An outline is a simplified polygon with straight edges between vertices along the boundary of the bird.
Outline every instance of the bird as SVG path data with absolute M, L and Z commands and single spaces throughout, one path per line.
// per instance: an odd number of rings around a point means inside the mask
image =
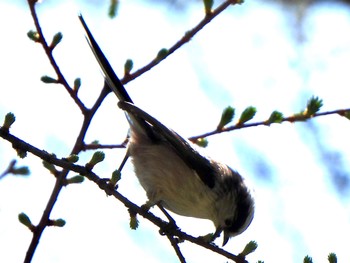
M 90 31 L 81 13 L 79 18 L 85 31 L 85 36 L 101 68 L 105 78 L 105 82 L 118 98 L 118 105 L 125 113 L 130 127 L 127 153 L 131 158 L 135 174 L 146 193 L 148 200 L 146 204 L 149 208 L 157 205 L 176 214 L 184 216 L 211 220 L 215 227 L 212 241 L 223 233 L 223 241 L 222 246 L 226 245 L 229 239 L 240 234 L 246 230 L 253 220 L 255 208 L 255 203 L 252 190 L 248 187 L 245 179 L 236 171 L 226 165 L 200 153 L 190 142 L 135 105 Z

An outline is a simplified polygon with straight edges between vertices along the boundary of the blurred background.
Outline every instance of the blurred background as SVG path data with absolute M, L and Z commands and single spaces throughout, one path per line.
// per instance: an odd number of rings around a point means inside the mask
M 311 95 L 323 99 L 322 111 L 350 108 L 350 33 L 350 16 L 349 1 L 295 1 L 259 0 L 231 6 L 179 50 L 155 67 L 126 86 L 136 104 L 185 137 L 189 137 L 214 130 L 219 122 L 222 110 L 229 105 L 235 108 L 237 116 L 248 106 L 257 107 L 257 113 L 252 121 L 264 121 L 275 109 L 289 116 L 304 110 Z M 337 254 L 339 262 L 350 262 L 348 242 L 350 234 L 349 177 L 350 121 L 338 115 L 329 115 L 305 122 L 274 124 L 268 127 L 252 127 L 210 137 L 206 153 L 222 160 L 241 173 L 255 189 L 256 201 L 256 213 L 254 221 L 247 231 L 231 240 L 225 248 L 235 254 L 239 253 L 250 240 L 256 240 L 259 246 L 256 252 L 247 257 L 249 262 L 302 262 L 307 254 L 317 262 L 327 262 L 327 255 L 332 252 Z M 87 107 L 92 106 L 103 85 L 103 78 L 85 39 L 77 14 L 81 12 L 118 75 L 122 76 L 126 59 L 133 59 L 135 70 L 142 67 L 154 58 L 160 49 L 170 47 L 204 18 L 204 9 L 202 1 L 151 0 L 119 1 L 116 18 L 108 18 L 109 1 L 55 1 L 45 0 L 36 6 L 43 31 L 48 43 L 57 32 L 63 33 L 63 41 L 54 49 L 54 55 L 63 74 L 71 85 L 78 76 L 83 81 L 78 95 Z M 0 45 L 0 117 L 11 111 L 17 116 L 11 133 L 39 148 L 62 157 L 68 156 L 80 129 L 83 117 L 62 86 L 40 82 L 42 75 L 56 76 L 41 46 L 28 39 L 27 32 L 35 29 L 26 1 L 0 1 L 1 40 Z M 135 231 L 129 229 L 129 215 L 124 206 L 102 192 L 92 183 L 86 181 L 80 185 L 71 185 L 62 190 L 51 218 L 63 218 L 68 223 L 62 228 L 46 228 L 32 262 L 116 262 L 126 258 L 130 262 L 179 262 L 167 239 L 159 235 L 156 227 L 141 218 L 139 230 Z M 38 222 L 52 190 L 55 180 L 43 166 L 41 160 L 29 154 L 26 159 L 19 159 L 9 143 L 1 139 L 0 146 L 0 173 L 6 169 L 11 160 L 18 159 L 18 165 L 28 165 L 32 173 L 27 177 L 6 176 L 0 182 L 0 262 L 22 262 L 31 239 L 31 234 L 17 219 L 18 213 L 25 212 L 34 224 Z M 116 98 L 109 94 L 94 118 L 86 138 L 87 143 L 97 140 L 104 144 L 121 143 L 128 132 L 124 114 L 116 106 Z M 138 204 L 144 204 L 146 197 L 133 174 L 132 166 L 127 164 L 118 190 Z M 188 262 L 226 262 L 224 258 L 204 249 L 185 243 L 181 248 Z M 215 230 L 210 221 L 174 216 L 179 226 L 192 235 L 204 235 Z M 93 170 L 102 177 L 109 177 L 123 159 L 124 149 L 105 150 L 106 160 Z M 90 159 L 92 151 L 81 153 L 79 163 L 83 164 Z M 222 2 L 215 1 L 214 8 Z

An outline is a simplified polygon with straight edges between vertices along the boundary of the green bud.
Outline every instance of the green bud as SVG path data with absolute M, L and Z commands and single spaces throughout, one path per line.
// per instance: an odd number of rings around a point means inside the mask
M 50 223 L 51 226 L 63 227 L 66 223 L 67 222 L 63 219 L 58 219 L 54 220 L 51 220 Z
M 242 113 L 237 124 L 240 125 L 241 125 L 252 119 L 255 115 L 257 110 L 256 109 L 255 107 L 250 106 L 246 108 Z
M 7 131 L 15 121 L 15 119 L 16 119 L 14 114 L 10 112 L 6 114 L 5 117 L 4 122 L 2 128 L 6 129 Z
M 19 214 L 18 217 L 19 221 L 23 224 L 27 226 L 28 226 L 32 225 L 30 218 L 23 212 Z
M 30 173 L 30 171 L 28 167 L 26 166 L 22 166 L 24 167 L 13 168 L 11 169 L 11 173 L 15 175 L 29 175 Z
M 131 59 L 127 59 L 124 65 L 124 73 L 125 75 L 129 75 L 133 67 L 133 61 Z
M 91 169 L 98 163 L 103 161 L 105 157 L 105 154 L 101 151 L 96 151 L 93 155 L 91 159 L 86 165 L 87 168 Z
M 111 0 L 111 2 L 109 8 L 108 14 L 110 18 L 114 18 L 117 14 L 117 12 L 119 4 L 119 0 Z
M 79 89 L 81 85 L 81 79 L 80 78 L 76 78 L 74 81 L 74 85 L 73 90 L 77 92 Z
M 68 185 L 69 184 L 78 184 L 83 182 L 85 178 L 84 177 L 80 175 L 75 175 L 77 176 L 74 176 L 66 180 L 66 184 Z
M 41 77 L 41 81 L 47 84 L 51 84 L 54 83 L 54 84 L 58 83 L 58 80 L 53 78 L 46 75 Z
M 208 140 L 205 138 L 200 138 L 196 140 L 195 143 L 196 144 L 199 146 L 204 148 L 208 146 Z
M 267 124 L 276 123 L 281 123 L 283 120 L 283 114 L 281 112 L 277 111 L 273 111 L 270 116 L 268 120 L 266 122 Z
M 304 263 L 313 263 L 313 261 L 311 257 L 309 256 L 305 256 L 303 262 Z
M 43 166 L 47 169 L 54 175 L 56 175 L 58 171 L 57 170 L 53 164 L 46 161 L 43 161 Z
M 35 42 L 39 42 L 40 40 L 40 36 L 38 32 L 31 30 L 29 31 L 28 31 L 27 35 L 29 38 L 30 39 Z
M 328 259 L 329 263 L 337 263 L 337 257 L 335 253 L 331 253 L 328 255 Z
M 156 59 L 158 62 L 164 59 L 168 54 L 168 49 L 164 48 L 160 50 L 157 55 Z
M 244 257 L 253 252 L 257 249 L 258 245 L 256 241 L 250 241 L 245 247 L 241 253 L 240 252 L 240 256 L 243 256 Z
M 214 2 L 214 0 L 203 0 L 205 10 L 205 14 L 208 15 L 212 13 L 212 9 Z
M 112 175 L 110 180 L 110 184 L 114 186 L 118 183 L 117 182 L 121 179 L 121 173 L 118 169 L 116 170 L 112 173 Z
M 134 215 L 130 217 L 130 224 L 129 222 L 130 227 L 132 230 L 136 230 L 138 228 L 139 224 L 139 222 L 136 215 Z
M 98 151 L 94 153 L 92 158 L 89 163 L 93 165 L 94 165 L 98 163 L 103 161 L 105 157 L 105 156 L 104 152 L 100 151 Z
M 50 48 L 53 49 L 60 43 L 63 37 L 62 33 L 60 32 L 59 32 L 55 34 L 50 45 Z
M 26 157 L 27 155 L 27 151 L 20 149 L 15 149 L 17 153 L 18 156 L 22 159 Z
M 305 111 L 304 110 L 304 115 L 308 117 L 310 117 L 314 115 L 314 114 L 318 112 L 323 105 L 323 101 L 317 97 L 314 97 L 314 96 L 310 98 L 307 104 L 307 107 Z
M 14 175 L 18 175 L 22 176 L 29 175 L 29 168 L 25 166 L 21 167 L 16 167 L 17 160 L 12 160 L 9 165 L 7 169 L 0 175 L 0 179 L 10 174 Z
M 65 158 L 64 159 L 69 162 L 71 163 L 75 163 L 79 160 L 79 156 L 75 154 L 71 154 L 69 157 Z
M 21 223 L 26 226 L 32 231 L 33 231 L 35 227 L 34 226 L 31 222 L 30 218 L 24 213 L 23 212 L 18 215 L 18 219 L 20 222 Z
M 232 121 L 233 118 L 235 113 L 235 109 L 233 107 L 229 106 L 223 110 L 221 117 L 221 119 L 217 127 L 217 130 L 222 130 L 223 127 Z

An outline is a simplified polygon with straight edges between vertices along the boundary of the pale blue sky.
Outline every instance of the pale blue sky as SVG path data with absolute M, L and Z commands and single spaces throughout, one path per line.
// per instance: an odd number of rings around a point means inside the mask
M 274 109 L 289 115 L 302 110 L 311 94 L 324 98 L 324 111 L 350 107 L 349 100 L 350 36 L 347 32 L 350 25 L 349 10 L 339 6 L 322 6 L 310 8 L 303 24 L 305 41 L 301 44 L 297 39 L 296 29 L 289 18 L 295 18 L 293 10 L 247 0 L 244 5 L 232 7 L 201 32 L 179 51 L 148 73 L 126 85 L 136 104 L 186 137 L 213 130 L 216 126 L 223 108 L 229 105 L 235 106 L 238 114 L 247 106 L 255 106 L 258 110 L 255 120 L 265 120 Z M 257 240 L 259 249 L 247 259 L 251 262 L 302 262 L 303 257 L 308 254 L 314 258 L 314 262 L 325 262 L 329 252 L 336 252 L 340 262 L 348 262 L 350 258 L 347 239 L 350 235 L 349 195 L 341 196 L 337 194 L 315 148 L 315 135 L 309 134 L 305 123 L 285 124 L 245 129 L 209 138 L 209 146 L 205 151 L 235 168 L 250 181 L 256 192 L 257 212 L 251 227 L 243 234 L 231 240 L 225 248 L 237 254 L 249 240 Z M 177 10 L 167 6 L 145 6 L 142 1 L 121 1 L 118 18 L 111 20 L 106 16 L 108 1 L 101 5 L 87 5 L 82 1 L 44 1 L 38 7 L 39 17 L 48 41 L 58 31 L 63 32 L 63 40 L 54 53 L 63 73 L 71 84 L 77 76 L 82 78 L 81 99 L 90 106 L 102 87 L 103 80 L 96 63 L 87 45 L 77 17 L 77 12 L 82 12 L 91 29 L 117 72 L 122 73 L 125 60 L 132 57 L 136 69 L 150 61 L 161 48 L 169 47 L 202 18 L 203 10 L 198 2 L 184 10 Z M 25 33 L 34 28 L 27 6 L 13 1 L 1 1 L 0 6 L 0 18 L 2 37 L 0 44 L 1 93 L 0 100 L 0 117 L 10 111 L 15 113 L 17 120 L 10 132 L 38 147 L 61 156 L 67 156 L 80 128 L 82 118 L 77 108 L 61 86 L 44 84 L 39 80 L 42 75 L 54 75 L 41 47 L 28 39 Z M 103 262 L 125 257 L 131 262 L 178 262 L 175 254 L 166 238 L 159 236 L 157 229 L 141 218 L 139 231 L 131 231 L 128 226 L 128 213 L 122 205 L 104 194 L 93 184 L 86 182 L 81 185 L 70 186 L 63 190 L 53 212 L 53 218 L 62 217 L 68 222 L 63 229 L 47 229 L 32 262 Z M 32 234 L 16 220 L 19 212 L 26 212 L 35 224 L 39 220 L 55 181 L 42 166 L 40 160 L 30 155 L 18 164 L 30 166 L 32 173 L 28 178 L 7 177 L 0 182 L 0 262 L 22 262 Z M 128 130 L 123 114 L 116 106 L 115 97 L 109 96 L 96 116 L 87 135 L 87 142 L 97 139 L 104 143 L 120 143 Z M 343 154 L 343 163 L 348 164 L 350 122 L 339 115 L 315 119 L 312 123 L 318 127 L 323 142 L 336 152 Z M 120 191 L 140 205 L 146 200 L 143 189 L 139 185 L 128 165 L 120 185 Z M 219 257 L 201 248 L 186 244 L 180 246 L 189 262 L 225 262 L 225 258 Z M 202 235 L 214 231 L 212 224 L 202 220 L 180 217 L 176 217 L 179 226 L 193 235 Z M 96 167 L 96 172 L 106 178 L 116 168 L 123 154 L 122 150 L 106 151 L 106 161 Z M 15 153 L 7 142 L 0 141 L 1 172 L 14 157 Z M 81 164 L 90 156 L 89 152 L 82 155 Z M 258 176 L 262 171 L 266 177 Z M 349 170 L 345 164 L 344 173 Z

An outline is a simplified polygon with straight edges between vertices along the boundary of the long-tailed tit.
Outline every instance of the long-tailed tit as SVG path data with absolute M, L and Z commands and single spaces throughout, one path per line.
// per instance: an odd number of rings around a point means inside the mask
M 240 234 L 250 225 L 254 215 L 254 201 L 251 193 L 241 175 L 226 165 L 200 154 L 184 139 L 175 132 L 166 127 L 154 118 L 135 106 L 128 94 L 95 40 L 81 15 L 79 16 L 87 35 L 87 39 L 104 73 L 107 84 L 120 100 L 118 104 L 125 112 L 130 125 L 130 137 L 128 145 L 128 151 L 132 159 L 135 171 L 140 183 L 147 193 L 148 205 L 159 205 L 177 214 L 187 216 L 212 220 L 216 228 L 215 237 L 219 236 L 221 232 L 224 232 L 223 246 L 227 243 L 230 237 Z

